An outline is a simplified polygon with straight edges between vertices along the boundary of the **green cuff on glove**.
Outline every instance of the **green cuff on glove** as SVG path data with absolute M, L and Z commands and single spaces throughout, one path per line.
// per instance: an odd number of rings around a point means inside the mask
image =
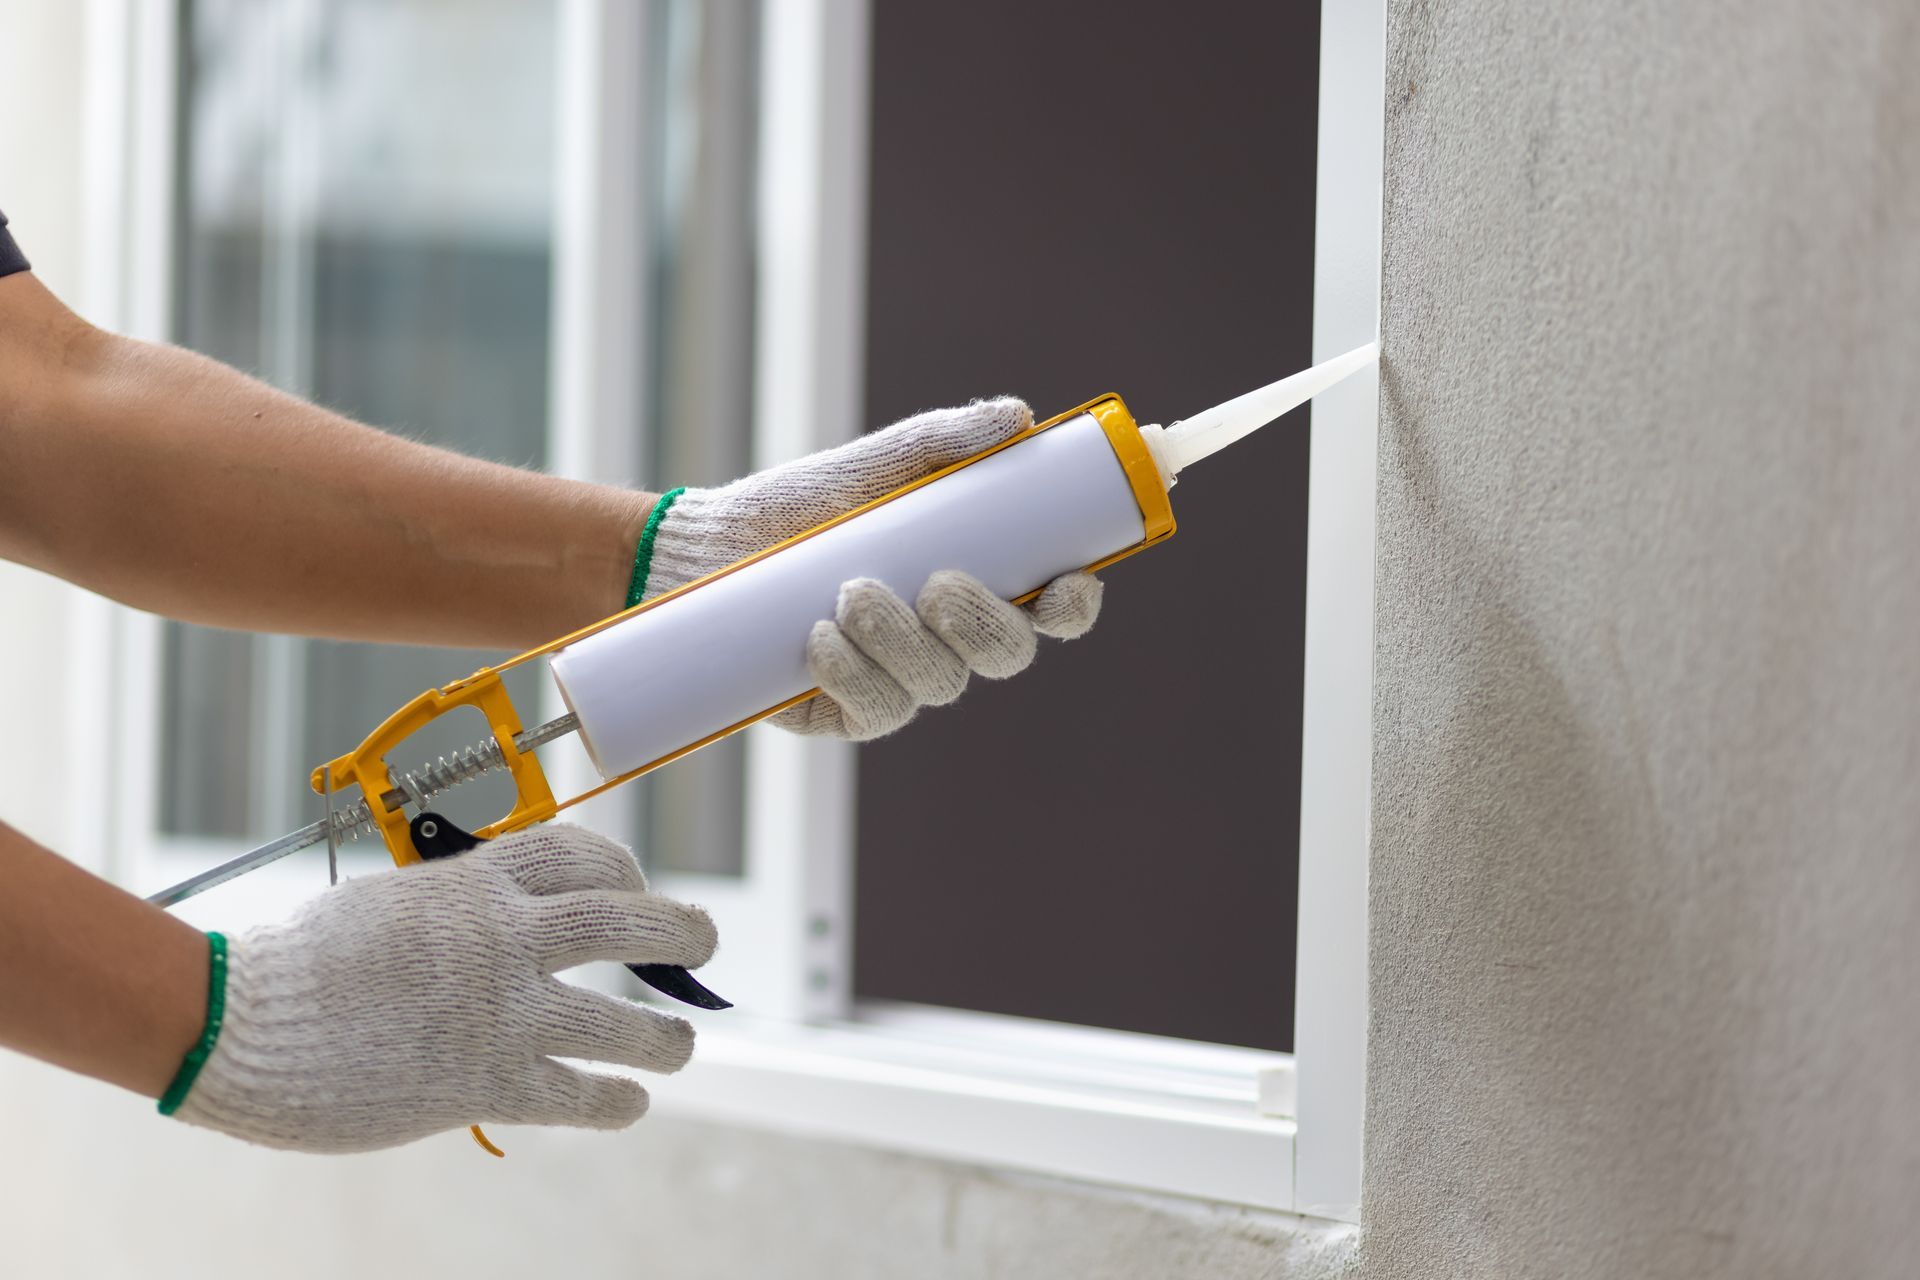
M 228 944 L 224 935 L 212 931 L 207 934 L 210 948 L 209 980 L 206 1019 L 199 1039 L 185 1056 L 173 1080 L 158 1101 L 158 1110 L 163 1115 L 172 1116 L 184 1102 L 204 1065 L 212 1053 L 220 1035 L 225 1012 Z
M 651 510 L 636 547 L 633 571 L 625 607 L 630 609 L 643 601 L 660 526 L 673 503 L 686 491 L 684 485 L 661 495 Z

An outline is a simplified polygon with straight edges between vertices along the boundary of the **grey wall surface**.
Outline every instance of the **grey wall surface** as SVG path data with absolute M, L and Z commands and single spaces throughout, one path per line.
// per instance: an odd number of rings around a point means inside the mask
M 1519 0 L 1390 4 L 1371 954 L 1371 1046 L 1364 1269 L 1368 1275 L 1741 1276 L 1913 1275 L 1920 1225 L 1920 545 L 1920 11 L 1908 0 L 1836 4 L 1540 5 Z

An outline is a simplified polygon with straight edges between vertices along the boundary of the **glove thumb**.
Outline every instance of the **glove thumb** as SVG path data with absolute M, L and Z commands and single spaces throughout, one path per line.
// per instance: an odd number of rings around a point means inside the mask
M 1001 443 L 1029 428 L 1033 414 L 1023 400 L 1011 397 L 977 401 L 961 407 L 926 411 L 817 457 L 816 463 L 847 473 L 846 497 L 858 497 L 854 505 L 877 498 Z
M 811 529 L 1014 437 L 1031 425 L 1031 411 L 1022 400 L 1006 397 L 923 413 L 830 450 L 804 457 L 714 490 L 687 490 L 662 518 L 651 554 L 646 596 L 656 595 Z

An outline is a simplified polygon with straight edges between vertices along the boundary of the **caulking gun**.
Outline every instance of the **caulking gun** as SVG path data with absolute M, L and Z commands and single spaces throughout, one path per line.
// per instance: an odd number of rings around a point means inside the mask
M 973 456 L 696 581 L 438 689 L 430 689 L 397 710 L 353 750 L 314 769 L 310 784 L 327 802 L 323 819 L 161 892 L 149 900 L 167 907 L 305 847 L 327 842 L 330 860 L 339 842 L 376 829 L 399 866 L 463 851 L 477 841 L 525 828 L 815 695 L 805 658 L 806 639 L 816 621 L 833 618 L 840 585 L 855 578 L 877 578 L 911 601 L 934 571 L 955 569 L 970 573 L 1006 599 L 1022 603 L 1063 572 L 1100 569 L 1172 537 L 1176 527 L 1168 493 L 1185 467 L 1231 444 L 1374 361 L 1378 347 L 1372 343 L 1166 427 L 1138 424 L 1118 395 L 1104 395 Z M 386 756 L 422 727 L 461 706 L 482 711 L 492 737 L 408 774 L 391 771 Z M 431 796 L 498 768 L 510 772 L 516 803 L 507 815 L 469 835 L 426 807 Z M 569 713 L 528 729 L 503 684 L 504 673 L 544 657 Z M 556 798 L 535 754 L 538 747 L 577 733 L 602 782 L 565 800 Z M 729 1007 L 681 967 L 637 964 L 632 971 L 663 993 L 701 1008 Z

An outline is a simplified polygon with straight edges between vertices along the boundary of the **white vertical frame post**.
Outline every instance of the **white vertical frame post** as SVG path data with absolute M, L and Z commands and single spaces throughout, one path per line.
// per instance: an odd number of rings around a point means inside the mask
M 88 320 L 109 329 L 127 328 L 127 214 L 131 177 L 135 15 L 127 0 L 88 0 L 85 16 L 82 224 L 82 275 L 79 307 Z M 113 803 L 105 802 L 100 779 L 108 744 L 117 742 L 114 631 L 119 608 L 102 597 L 77 590 L 71 593 L 69 623 L 73 647 L 66 670 L 68 718 L 65 804 L 71 823 L 69 853 L 102 875 L 124 876 L 127 870 Z M 115 767 L 112 774 L 116 781 L 125 774 Z
M 320 0 L 285 0 L 272 12 L 273 46 L 279 69 L 275 101 L 280 139 L 266 197 L 267 251 L 263 265 L 261 306 L 266 321 L 265 376 L 283 390 L 302 397 L 312 396 L 315 358 L 314 308 L 322 196 L 320 168 L 325 129 L 318 85 L 305 71 L 318 49 L 325 17 Z M 289 634 L 253 637 L 254 670 L 249 703 L 256 747 L 248 781 L 250 812 L 269 830 L 289 830 L 312 818 L 299 793 L 286 786 L 310 765 L 302 758 L 306 707 L 305 686 L 309 642 Z
M 90 240 L 97 239 L 103 258 L 99 275 L 89 275 L 88 302 L 105 308 L 92 319 L 136 338 L 166 342 L 171 336 L 177 186 L 180 6 L 173 1 L 99 0 L 88 15 L 101 26 L 91 36 L 90 73 L 123 78 L 123 86 L 92 85 L 89 99 L 99 114 L 89 122 L 90 144 L 104 150 L 90 167 L 90 197 L 114 201 L 89 217 Z M 101 741 L 115 744 L 112 827 L 104 832 L 117 859 L 130 860 L 157 825 L 158 672 L 162 622 L 151 615 L 104 603 L 87 611 L 88 634 L 81 647 L 109 655 L 109 725 Z M 131 688 L 125 675 L 133 668 L 152 676 Z M 132 867 L 116 862 L 111 872 L 125 880 Z
M 629 0 L 564 0 L 559 10 L 556 46 L 556 151 L 552 229 L 548 465 L 555 474 L 631 488 L 642 486 L 650 353 L 648 247 L 649 243 L 647 77 L 650 4 Z M 588 801 L 571 816 L 600 830 L 632 838 L 637 825 L 634 789 L 625 787 Z M 578 794 L 601 782 L 583 752 L 549 751 L 543 759 L 559 795 Z M 540 718 L 553 719 L 566 711 L 556 685 L 543 685 Z
M 1378 371 L 1374 365 L 1319 397 L 1312 408 L 1306 625 L 1296 1039 L 1299 1100 L 1295 1200 L 1297 1211 L 1357 1222 L 1361 1186 L 1367 1035 L 1367 879 L 1369 834 Z M 1316 363 L 1373 340 L 1379 331 L 1385 15 L 1383 0 L 1325 0 L 1322 6 L 1313 357 Z
M 131 116 L 129 122 L 132 164 L 127 192 L 125 330 L 134 337 L 163 342 L 171 338 L 177 201 L 178 122 L 180 5 L 173 0 L 156 3 L 135 3 L 130 7 L 133 47 Z
M 771 465 L 856 437 L 862 427 L 870 22 L 869 0 L 769 0 L 764 9 L 758 220 L 760 291 L 756 316 L 755 467 Z M 764 921 L 780 969 L 766 1012 L 780 1017 L 817 1019 L 843 1015 L 850 1008 L 855 752 L 849 743 L 801 738 L 763 729 L 751 731 L 747 753 L 747 862 L 749 874 L 779 907 Z

